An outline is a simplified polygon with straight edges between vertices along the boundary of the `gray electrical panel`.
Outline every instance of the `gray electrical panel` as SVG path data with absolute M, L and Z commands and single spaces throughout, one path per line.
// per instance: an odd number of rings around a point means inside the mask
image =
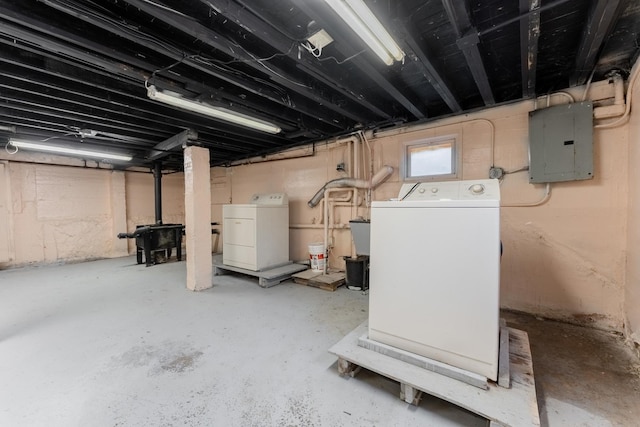
M 541 183 L 593 179 L 593 105 L 589 102 L 579 102 L 536 110 L 529 113 L 529 179 L 531 183 Z

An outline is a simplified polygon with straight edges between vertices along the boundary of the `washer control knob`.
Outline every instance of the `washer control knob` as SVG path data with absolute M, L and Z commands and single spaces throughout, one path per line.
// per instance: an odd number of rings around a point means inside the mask
M 438 188 L 437 187 L 433 187 L 432 189 L 431 187 L 431 192 L 435 194 L 436 193 L 438 192 Z
M 420 187 L 418 191 L 421 195 L 422 194 L 426 191 L 425 190 L 422 186 L 421 189 Z
M 475 184 L 471 186 L 470 189 L 473 194 L 480 194 L 484 193 L 485 189 L 484 185 L 480 184 Z

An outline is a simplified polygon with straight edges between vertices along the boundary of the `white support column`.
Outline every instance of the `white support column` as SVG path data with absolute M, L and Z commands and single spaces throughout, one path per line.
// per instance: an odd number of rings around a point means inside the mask
M 110 203 L 112 223 L 112 246 L 111 257 L 120 257 L 128 255 L 128 243 L 127 239 L 119 239 L 116 237 L 118 233 L 127 232 L 127 218 L 125 180 L 125 171 L 112 171 L 110 175 Z
M 210 177 L 209 150 L 201 147 L 190 146 L 184 149 L 185 208 L 186 257 L 187 271 L 187 288 L 194 291 L 203 290 L 212 287 L 211 213 L 211 198 Z
M 0 161 L 0 262 L 6 262 L 12 260 L 14 256 L 13 251 L 13 237 L 11 203 L 11 188 L 9 180 L 9 167 L 7 162 Z

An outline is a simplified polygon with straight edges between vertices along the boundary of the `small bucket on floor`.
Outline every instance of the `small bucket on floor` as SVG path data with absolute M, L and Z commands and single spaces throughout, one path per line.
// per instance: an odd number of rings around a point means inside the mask
M 309 245 L 310 265 L 312 270 L 317 271 L 324 271 L 326 262 L 325 255 L 325 249 L 323 243 L 314 243 Z

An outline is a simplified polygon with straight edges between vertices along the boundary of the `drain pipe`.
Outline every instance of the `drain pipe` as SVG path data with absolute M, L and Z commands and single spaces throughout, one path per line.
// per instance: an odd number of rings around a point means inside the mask
M 369 180 L 350 178 L 340 178 L 329 181 L 318 191 L 308 203 L 309 208 L 314 208 L 325 197 L 324 210 L 324 243 L 325 251 L 327 251 L 328 237 L 328 204 L 325 196 L 333 189 L 342 188 L 349 188 L 374 189 L 388 178 L 393 172 L 393 167 L 385 165 Z M 325 264 L 324 274 L 327 274 L 328 262 L 328 258 Z

